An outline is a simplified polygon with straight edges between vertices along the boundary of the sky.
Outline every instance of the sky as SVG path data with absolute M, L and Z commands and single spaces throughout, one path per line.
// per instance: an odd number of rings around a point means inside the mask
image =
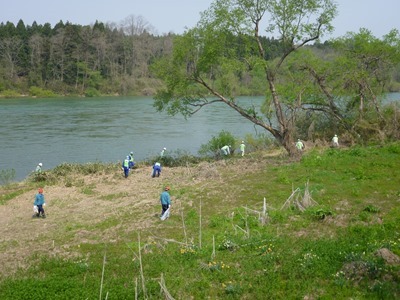
M 213 0 L 65 0 L 0 0 L 0 23 L 12 22 L 16 25 L 21 18 L 26 25 L 32 25 L 34 20 L 39 24 L 49 23 L 53 26 L 61 20 L 65 23 L 68 21 L 74 24 L 85 25 L 93 24 L 96 20 L 106 23 L 119 23 L 129 16 L 140 16 L 152 26 L 157 34 L 165 34 L 171 32 L 178 34 L 184 33 L 185 29 L 194 27 L 200 18 L 200 13 L 208 8 Z M 338 5 L 339 13 L 333 23 L 335 30 L 333 34 L 324 38 L 333 38 L 342 36 L 349 32 L 358 32 L 360 28 L 365 28 L 371 31 L 374 36 L 380 38 L 391 30 L 395 28 L 400 30 L 400 0 L 334 0 Z

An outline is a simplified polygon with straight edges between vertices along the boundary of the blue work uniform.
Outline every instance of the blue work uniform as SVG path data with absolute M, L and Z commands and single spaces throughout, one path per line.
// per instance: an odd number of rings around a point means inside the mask
M 162 206 L 162 210 L 161 217 L 165 212 L 170 206 L 171 202 L 170 196 L 168 192 L 169 191 L 163 191 L 160 196 L 160 201 Z
M 161 170 L 161 164 L 158 162 L 157 162 L 153 165 L 153 169 L 152 176 L 153 178 L 157 176 L 158 177 L 160 176 Z
M 45 216 L 45 214 L 43 206 L 45 203 L 44 195 L 41 193 L 36 194 L 34 204 L 38 209 L 37 217 L 41 216 L 39 215 Z
M 122 166 L 124 171 L 124 175 L 126 179 L 129 175 L 129 171 L 130 169 L 129 165 L 130 161 L 128 157 L 123 161 Z

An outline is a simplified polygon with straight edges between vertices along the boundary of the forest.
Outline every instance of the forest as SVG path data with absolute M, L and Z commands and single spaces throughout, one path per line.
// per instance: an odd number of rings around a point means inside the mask
M 171 55 L 175 39 L 180 36 L 172 33 L 161 35 L 154 34 L 151 26 L 144 18 L 131 15 L 119 24 L 96 22 L 91 25 L 80 25 L 61 21 L 53 27 L 48 23 L 27 25 L 21 19 L 16 25 L 11 22 L 0 23 L 0 97 L 17 97 L 23 95 L 42 97 L 65 95 L 98 96 L 103 95 L 153 95 L 158 87 L 162 86 L 162 82 L 154 76 L 151 67 L 158 59 Z M 240 76 L 238 94 L 262 95 L 264 91 L 263 75 L 249 72 Z M 265 50 L 265 60 L 277 58 L 283 53 L 285 45 L 282 41 L 273 37 L 260 36 L 260 40 Z M 332 56 L 333 42 L 329 41 L 322 43 L 317 41 L 308 47 L 321 56 Z M 389 91 L 400 91 L 400 66 L 398 65 L 390 71 L 391 84 L 385 88 Z M 243 57 L 245 40 L 243 36 L 232 35 L 228 46 Z
M 142 94 L 152 93 L 146 89 L 155 85 L 148 69 L 153 60 L 170 52 L 172 45 L 173 35 L 157 36 L 150 34 L 147 28 L 148 24 L 143 19 L 132 16 L 126 20 L 125 25 L 106 24 L 99 22 L 86 26 L 60 22 L 53 27 L 48 23 L 42 25 L 35 22 L 31 25 L 27 25 L 21 20 L 15 25 L 10 22 L 0 24 L 0 95 L 27 94 L 32 96 L 61 95 L 82 95 L 91 96 L 103 94 L 111 94 L 124 95 L 137 93 Z

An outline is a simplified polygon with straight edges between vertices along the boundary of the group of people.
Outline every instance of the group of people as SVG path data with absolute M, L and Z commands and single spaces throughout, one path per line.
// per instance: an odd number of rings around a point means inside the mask
M 169 209 L 171 205 L 171 200 L 169 192 L 170 188 L 169 187 L 165 187 L 163 192 L 162 192 L 160 196 L 160 200 L 162 208 L 162 213 L 161 211 L 160 219 L 163 220 L 167 219 L 169 216 Z M 129 175 L 130 170 L 134 168 L 135 164 L 133 154 L 133 152 L 130 152 L 130 153 L 124 160 L 122 164 L 122 170 L 123 168 L 125 178 L 127 178 Z M 151 177 L 159 177 L 161 174 L 162 167 L 160 162 L 156 161 L 153 165 L 152 168 L 152 172 Z M 167 149 L 165 147 L 161 150 L 160 155 L 160 157 L 163 158 Z
M 35 196 L 34 205 L 34 213 L 33 218 L 46 218 L 44 207 L 46 204 L 43 192 L 43 188 L 39 188 L 38 192 Z M 160 200 L 162 211 L 159 219 L 164 220 L 169 217 L 169 213 L 171 205 L 171 198 L 169 193 L 170 187 L 166 186 L 163 191 L 160 195 Z M 133 152 L 129 152 L 131 153 L 123 160 L 122 166 L 124 173 L 126 179 L 129 175 L 129 171 L 134 168 L 135 164 L 133 154 Z M 151 177 L 159 177 L 161 173 L 161 163 L 157 161 L 153 164 Z M 230 145 L 226 145 L 221 148 L 222 153 L 226 156 L 231 154 Z M 295 145 L 298 150 L 301 151 L 305 148 L 304 144 L 299 138 L 295 144 Z M 332 147 L 339 147 L 339 143 L 337 134 L 336 133 L 332 139 Z M 244 141 L 242 141 L 239 148 L 242 157 L 245 153 L 245 147 Z M 43 164 L 39 163 L 34 171 L 37 173 L 41 173 Z M 163 157 L 167 149 L 164 147 L 160 153 L 160 157 Z
M 46 213 L 45 215 L 44 207 L 46 204 L 44 195 L 43 190 L 44 189 L 39 187 L 38 192 L 35 196 L 33 209 L 34 211 L 32 218 L 46 218 Z M 171 198 L 169 193 L 170 189 L 170 187 L 166 186 L 160 196 L 160 200 L 162 211 L 160 216 L 161 220 L 166 220 L 169 216 L 169 209 L 171 206 Z
M 160 200 L 162 208 L 162 213 L 161 211 L 160 219 L 163 220 L 167 219 L 169 216 L 169 209 L 171 205 L 171 198 L 169 193 L 170 187 L 166 186 L 160 196 Z M 130 155 L 127 156 L 122 165 L 124 172 L 125 177 L 126 179 L 129 175 L 129 170 L 133 168 L 135 164 L 133 156 L 133 152 L 130 152 Z M 161 166 L 161 162 L 157 161 L 153 164 L 152 168 L 152 172 L 151 177 L 159 177 L 161 174 L 162 167 Z M 163 158 L 167 149 L 163 147 L 160 153 L 160 157 Z
M 299 138 L 295 144 L 295 148 L 296 147 L 298 151 L 301 151 L 306 148 L 304 144 Z M 339 139 L 337 135 L 338 134 L 335 134 L 331 141 L 332 143 L 332 147 L 334 148 L 338 148 L 339 146 Z
M 33 209 L 34 211 L 33 218 L 46 218 L 44 207 L 46 205 L 44 196 L 43 192 L 43 188 L 39 188 L 34 200 L 34 205 Z M 169 209 L 171 205 L 171 198 L 169 192 L 170 188 L 166 186 L 160 196 L 160 200 L 162 208 L 162 211 L 160 217 L 162 221 L 169 217 Z M 125 178 L 129 177 L 129 172 L 135 165 L 133 154 L 131 151 L 130 154 L 124 160 L 122 164 L 123 169 Z M 152 177 L 159 177 L 161 173 L 161 165 L 159 162 L 155 162 L 153 166 Z M 42 168 L 43 164 L 40 162 L 35 170 L 38 173 L 42 172 Z M 162 157 L 167 148 L 163 148 L 161 154 Z
M 133 152 L 130 152 L 130 154 L 126 156 L 126 157 L 122 163 L 122 169 L 124 172 L 124 178 L 128 178 L 131 169 L 133 169 L 135 165 L 134 159 Z M 152 168 L 152 172 L 151 176 L 154 178 L 155 177 L 159 177 L 161 173 L 161 163 L 157 161 L 153 164 Z M 161 151 L 160 153 L 160 157 L 161 159 L 164 155 L 166 150 L 168 150 L 164 147 Z
M 170 189 L 167 185 L 164 189 L 160 196 L 160 201 L 162 209 L 161 216 L 160 214 L 160 219 L 163 220 L 167 219 L 169 216 L 169 209 L 171 205 L 171 198 L 169 193 Z M 135 165 L 133 157 L 133 152 L 130 152 L 130 155 L 128 155 L 122 164 L 122 167 L 124 171 L 125 178 L 129 177 L 129 172 L 134 166 Z M 152 168 L 152 172 L 151 177 L 159 177 L 161 174 L 162 167 L 160 162 L 156 161 L 153 165 Z M 164 155 L 167 149 L 165 147 L 161 150 L 160 154 L 160 158 L 164 157 Z
M 231 153 L 231 147 L 232 149 L 231 145 L 226 145 L 224 146 L 220 149 L 223 155 L 226 156 L 230 155 Z M 246 145 L 245 145 L 244 141 L 242 141 L 239 147 L 242 158 L 243 157 L 245 153 L 245 149 Z

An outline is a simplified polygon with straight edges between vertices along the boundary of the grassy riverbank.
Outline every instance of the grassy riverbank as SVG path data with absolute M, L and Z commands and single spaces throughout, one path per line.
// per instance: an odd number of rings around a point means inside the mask
M 150 166 L 140 166 L 125 180 L 118 165 L 62 166 L 51 171 L 51 182 L 25 182 L 1 188 L 0 213 L 2 265 L 0 287 L 0 299 L 254 299 L 392 299 L 400 297 L 400 143 L 383 146 L 343 149 L 310 149 L 300 161 L 289 162 L 284 154 L 263 152 L 216 162 L 164 169 L 160 178 L 150 178 Z M 30 219 L 33 197 L 38 186 L 44 186 L 48 217 L 44 219 Z M 165 185 L 170 185 L 173 202 L 171 218 L 163 222 L 156 216 L 160 213 L 159 195 Z

